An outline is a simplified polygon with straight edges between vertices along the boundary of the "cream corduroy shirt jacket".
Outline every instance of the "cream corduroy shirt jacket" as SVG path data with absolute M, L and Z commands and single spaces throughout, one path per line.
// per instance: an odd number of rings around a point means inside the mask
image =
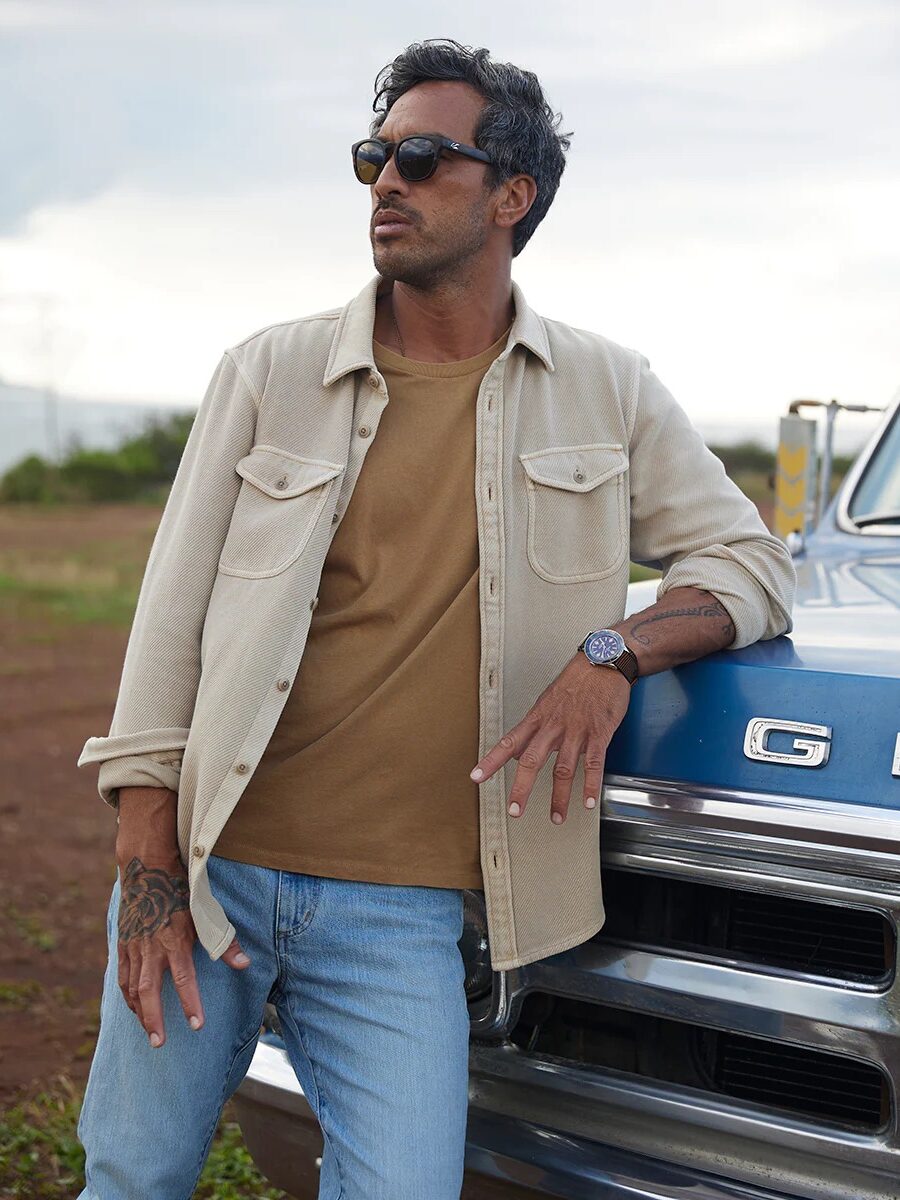
M 189 873 L 190 907 L 199 940 L 215 961 L 237 933 L 209 885 L 206 860 L 269 742 L 300 664 L 330 540 L 348 505 L 389 396 L 371 351 L 376 295 L 391 284 L 377 273 L 348 305 L 266 327 L 224 351 L 200 405 L 150 551 L 133 620 L 109 736 L 88 738 L 77 765 L 100 763 L 98 793 L 114 809 L 122 786 L 160 786 L 178 791 L 178 846 Z M 732 649 L 790 631 L 795 572 L 786 546 L 771 534 L 643 357 L 592 332 L 538 316 L 513 280 L 515 316 L 507 344 L 483 378 L 477 397 L 475 490 L 480 558 L 480 757 L 520 720 L 572 657 L 583 635 L 624 617 L 630 558 L 663 570 L 657 595 L 686 584 L 718 596 L 736 626 Z M 573 802 L 562 826 L 549 821 L 553 756 L 539 775 L 522 817 L 507 816 L 506 802 L 517 764 L 514 758 L 480 787 L 480 841 L 492 967 L 506 970 L 586 941 L 604 924 L 599 853 L 600 809 Z M 425 546 L 408 569 L 419 572 L 441 547 Z M 571 792 L 576 801 L 583 787 L 582 759 Z

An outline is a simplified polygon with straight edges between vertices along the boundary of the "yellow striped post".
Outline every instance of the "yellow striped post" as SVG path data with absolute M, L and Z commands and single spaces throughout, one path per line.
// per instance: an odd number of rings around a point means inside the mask
M 806 533 L 812 524 L 815 504 L 816 452 L 816 424 L 792 413 L 780 419 L 778 445 L 776 459 L 774 531 L 784 541 L 791 532 Z

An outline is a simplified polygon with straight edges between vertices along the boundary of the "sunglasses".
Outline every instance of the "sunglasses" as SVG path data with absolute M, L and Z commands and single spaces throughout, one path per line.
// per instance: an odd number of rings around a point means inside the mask
M 372 138 L 365 139 L 353 144 L 352 151 L 353 165 L 356 176 L 361 183 L 371 186 L 378 178 L 393 152 L 396 156 L 396 164 L 399 174 L 408 181 L 422 181 L 435 173 L 442 148 L 488 163 L 494 162 L 489 155 L 480 149 L 462 144 L 439 134 L 422 134 L 408 136 L 395 142 Z

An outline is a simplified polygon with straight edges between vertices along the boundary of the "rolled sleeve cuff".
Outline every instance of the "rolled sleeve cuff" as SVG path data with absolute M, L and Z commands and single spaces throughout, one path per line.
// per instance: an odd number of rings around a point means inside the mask
M 693 587 L 707 591 L 716 596 L 728 613 L 735 628 L 734 640 L 725 648 L 735 650 L 791 631 L 793 627 L 790 609 L 782 602 L 778 588 L 760 578 L 754 570 L 725 545 L 706 549 L 702 555 L 690 555 L 674 564 L 660 581 L 657 590 L 657 601 L 669 590 L 678 587 Z
M 161 787 L 177 792 L 179 788 L 182 753 L 190 730 L 183 728 L 167 728 L 111 737 L 94 737 L 88 739 L 77 762 L 79 768 L 99 761 L 98 791 L 104 802 L 114 809 L 118 809 L 118 789 L 122 787 Z

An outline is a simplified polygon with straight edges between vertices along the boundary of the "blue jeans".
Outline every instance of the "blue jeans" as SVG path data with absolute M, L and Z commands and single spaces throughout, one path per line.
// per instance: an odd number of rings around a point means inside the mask
M 210 883 L 252 961 L 243 971 L 211 958 L 196 940 L 193 958 L 206 1019 L 200 1031 L 189 1027 L 168 969 L 162 983 L 165 1043 L 156 1050 L 120 991 L 117 975 L 119 879 L 113 886 L 107 915 L 108 961 L 103 984 L 99 1034 L 76 1132 L 86 1152 L 86 1186 L 77 1200 L 190 1200 L 201 1173 L 224 1105 L 246 1074 L 256 1047 L 265 1002 L 270 999 L 278 1013 L 290 1062 L 321 1126 L 324 1144 L 318 1200 L 457 1200 L 462 1186 L 467 1115 L 469 1018 L 464 989 L 464 965 L 458 944 L 463 925 L 462 889 L 359 882 L 262 867 L 211 855 L 208 861 Z

